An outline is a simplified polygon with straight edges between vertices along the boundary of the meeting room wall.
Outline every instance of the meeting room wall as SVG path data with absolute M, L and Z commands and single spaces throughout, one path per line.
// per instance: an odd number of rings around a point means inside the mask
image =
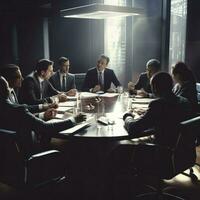
M 194 73 L 196 78 L 199 83 L 200 81 L 200 14 L 199 10 L 200 6 L 200 1 L 188 1 L 187 18 L 187 27 L 186 46 L 186 50 L 185 59 L 187 63 L 191 68 Z
M 80 0 L 76 1 L 70 0 L 68 1 L 60 1 L 59 5 L 55 1 L 54 11 L 54 15 L 49 21 L 49 30 L 50 52 L 50 57 L 56 61 L 61 56 L 65 56 L 69 58 L 71 63 L 71 67 L 70 71 L 73 73 L 81 73 L 86 72 L 88 68 L 95 66 L 99 55 L 104 53 L 104 35 L 103 24 L 104 24 L 103 20 L 85 19 L 73 19 L 60 17 L 59 10 L 84 5 L 96 2 L 91 0 L 83 1 Z M 55 63 L 55 69 L 57 64 Z
M 30 12 L 26 7 L 19 3 L 16 7 L 14 4 L 10 4 L 10 6 L 5 6 L 5 10 L 0 12 L 1 17 L 0 30 L 0 42 L 1 46 L 0 51 L 0 67 L 4 66 L 5 64 L 12 63 L 19 65 L 23 74 L 26 75 L 31 72 L 34 68 L 35 64 L 37 60 L 44 57 L 44 48 L 43 25 L 44 14 L 42 11 L 35 7 L 28 7 L 33 10 Z
M 149 59 L 154 58 L 155 58 L 162 61 L 163 62 L 161 54 L 164 53 L 162 49 L 163 42 L 165 42 L 166 38 L 163 38 L 163 32 L 162 28 L 165 21 L 161 20 L 163 19 L 163 2 L 159 0 L 150 0 L 152 1 L 144 0 L 135 0 L 134 2 L 134 6 L 143 8 L 145 12 L 145 14 L 140 17 L 134 18 L 133 19 L 131 23 L 132 23 L 132 38 L 131 36 L 132 44 L 132 56 L 128 55 L 129 58 L 132 58 L 132 65 L 130 69 L 130 74 L 132 74 L 132 79 L 134 82 L 137 80 L 138 76 L 140 73 L 145 71 L 146 67 L 146 63 Z

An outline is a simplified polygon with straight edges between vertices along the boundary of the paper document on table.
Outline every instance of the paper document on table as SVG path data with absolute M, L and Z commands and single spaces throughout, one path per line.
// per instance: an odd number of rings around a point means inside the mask
M 47 123 L 51 123 L 62 122 L 64 120 L 60 119 L 52 119 L 45 122 Z
M 67 119 L 73 116 L 73 113 L 67 112 L 63 113 L 65 114 L 56 114 L 55 119 L 64 119 L 62 120 Z
M 82 99 L 87 98 L 91 98 L 99 96 L 98 94 L 87 92 L 82 92 L 81 94 L 81 98 L 84 98 Z
M 77 95 L 75 96 L 67 96 L 67 99 L 73 101 L 77 100 Z
M 64 114 L 56 114 L 55 119 L 63 119 L 64 118 Z
M 72 109 L 71 107 L 59 107 L 56 109 L 58 112 L 59 113 L 63 113 Z
M 105 93 L 100 95 L 102 97 L 115 97 L 119 95 L 118 93 Z
M 77 125 L 71 128 L 65 130 L 59 133 L 62 134 L 68 134 L 66 135 L 77 132 L 79 130 L 86 128 L 90 125 L 88 122 L 84 122 L 82 123 Z
M 61 107 L 72 107 L 76 105 L 76 102 L 74 101 L 65 101 L 67 102 L 62 102 L 58 104 L 60 108 Z
M 147 104 L 141 104 L 143 103 L 139 104 L 138 104 L 134 106 L 134 104 L 133 102 L 132 108 L 136 108 L 134 107 L 138 108 L 147 109 L 149 105 Z
M 142 104 L 148 104 L 155 99 L 149 98 L 134 98 L 132 99 L 133 103 Z

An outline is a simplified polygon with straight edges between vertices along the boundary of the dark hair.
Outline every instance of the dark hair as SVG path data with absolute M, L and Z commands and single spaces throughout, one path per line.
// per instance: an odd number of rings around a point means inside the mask
M 5 65 L 0 71 L 0 73 L 8 82 L 13 81 L 16 79 L 16 72 L 21 69 L 16 65 L 14 64 L 7 64 L 9 65 Z
M 196 82 L 195 78 L 192 72 L 184 62 L 177 62 L 173 68 L 172 66 L 172 73 L 173 75 L 177 75 L 178 74 L 181 81 L 189 81 Z
M 36 66 L 36 70 L 39 75 L 41 74 L 41 71 L 46 71 L 48 69 L 49 65 L 53 65 L 53 61 L 51 61 L 47 59 L 41 59 L 37 62 Z
M 58 65 L 61 66 L 67 61 L 69 61 L 69 59 L 65 57 L 60 57 L 58 60 Z
M 7 85 L 6 82 L 7 82 L 3 76 L 0 76 L 0 99 L 7 99 L 9 94 L 8 91 Z
M 156 59 L 151 59 L 147 62 L 146 67 L 151 67 L 155 69 L 157 71 L 161 70 L 161 66 L 160 61 L 159 61 Z
M 111 59 L 107 56 L 103 54 L 102 55 L 101 53 L 100 58 L 106 59 L 107 63 L 108 64 L 110 60 Z
M 166 95 L 164 94 L 168 94 L 172 92 L 173 85 L 173 81 L 171 75 L 169 73 L 165 72 L 159 72 L 154 75 L 153 76 L 151 79 L 151 85 L 153 88 L 153 92 L 155 87 L 156 91 L 156 93 L 161 96 Z

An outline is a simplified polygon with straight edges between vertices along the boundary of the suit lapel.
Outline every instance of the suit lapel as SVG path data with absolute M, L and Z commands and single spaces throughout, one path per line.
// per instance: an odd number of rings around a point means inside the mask
M 41 95 L 40 90 L 40 84 L 36 73 L 34 73 L 33 76 L 33 78 L 35 82 L 36 89 L 35 90 L 36 95 L 37 93 L 37 98 L 40 98 Z
M 60 90 L 61 92 L 61 85 L 60 76 L 60 72 L 57 71 L 56 73 L 55 84 L 57 84 L 59 92 Z

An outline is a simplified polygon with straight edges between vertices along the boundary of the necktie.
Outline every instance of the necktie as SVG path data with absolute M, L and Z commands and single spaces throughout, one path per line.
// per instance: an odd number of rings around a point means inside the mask
M 66 91 L 66 76 L 63 76 L 62 81 L 62 91 Z
M 103 89 L 103 81 L 102 72 L 99 72 L 99 86 L 100 84 L 102 91 Z

